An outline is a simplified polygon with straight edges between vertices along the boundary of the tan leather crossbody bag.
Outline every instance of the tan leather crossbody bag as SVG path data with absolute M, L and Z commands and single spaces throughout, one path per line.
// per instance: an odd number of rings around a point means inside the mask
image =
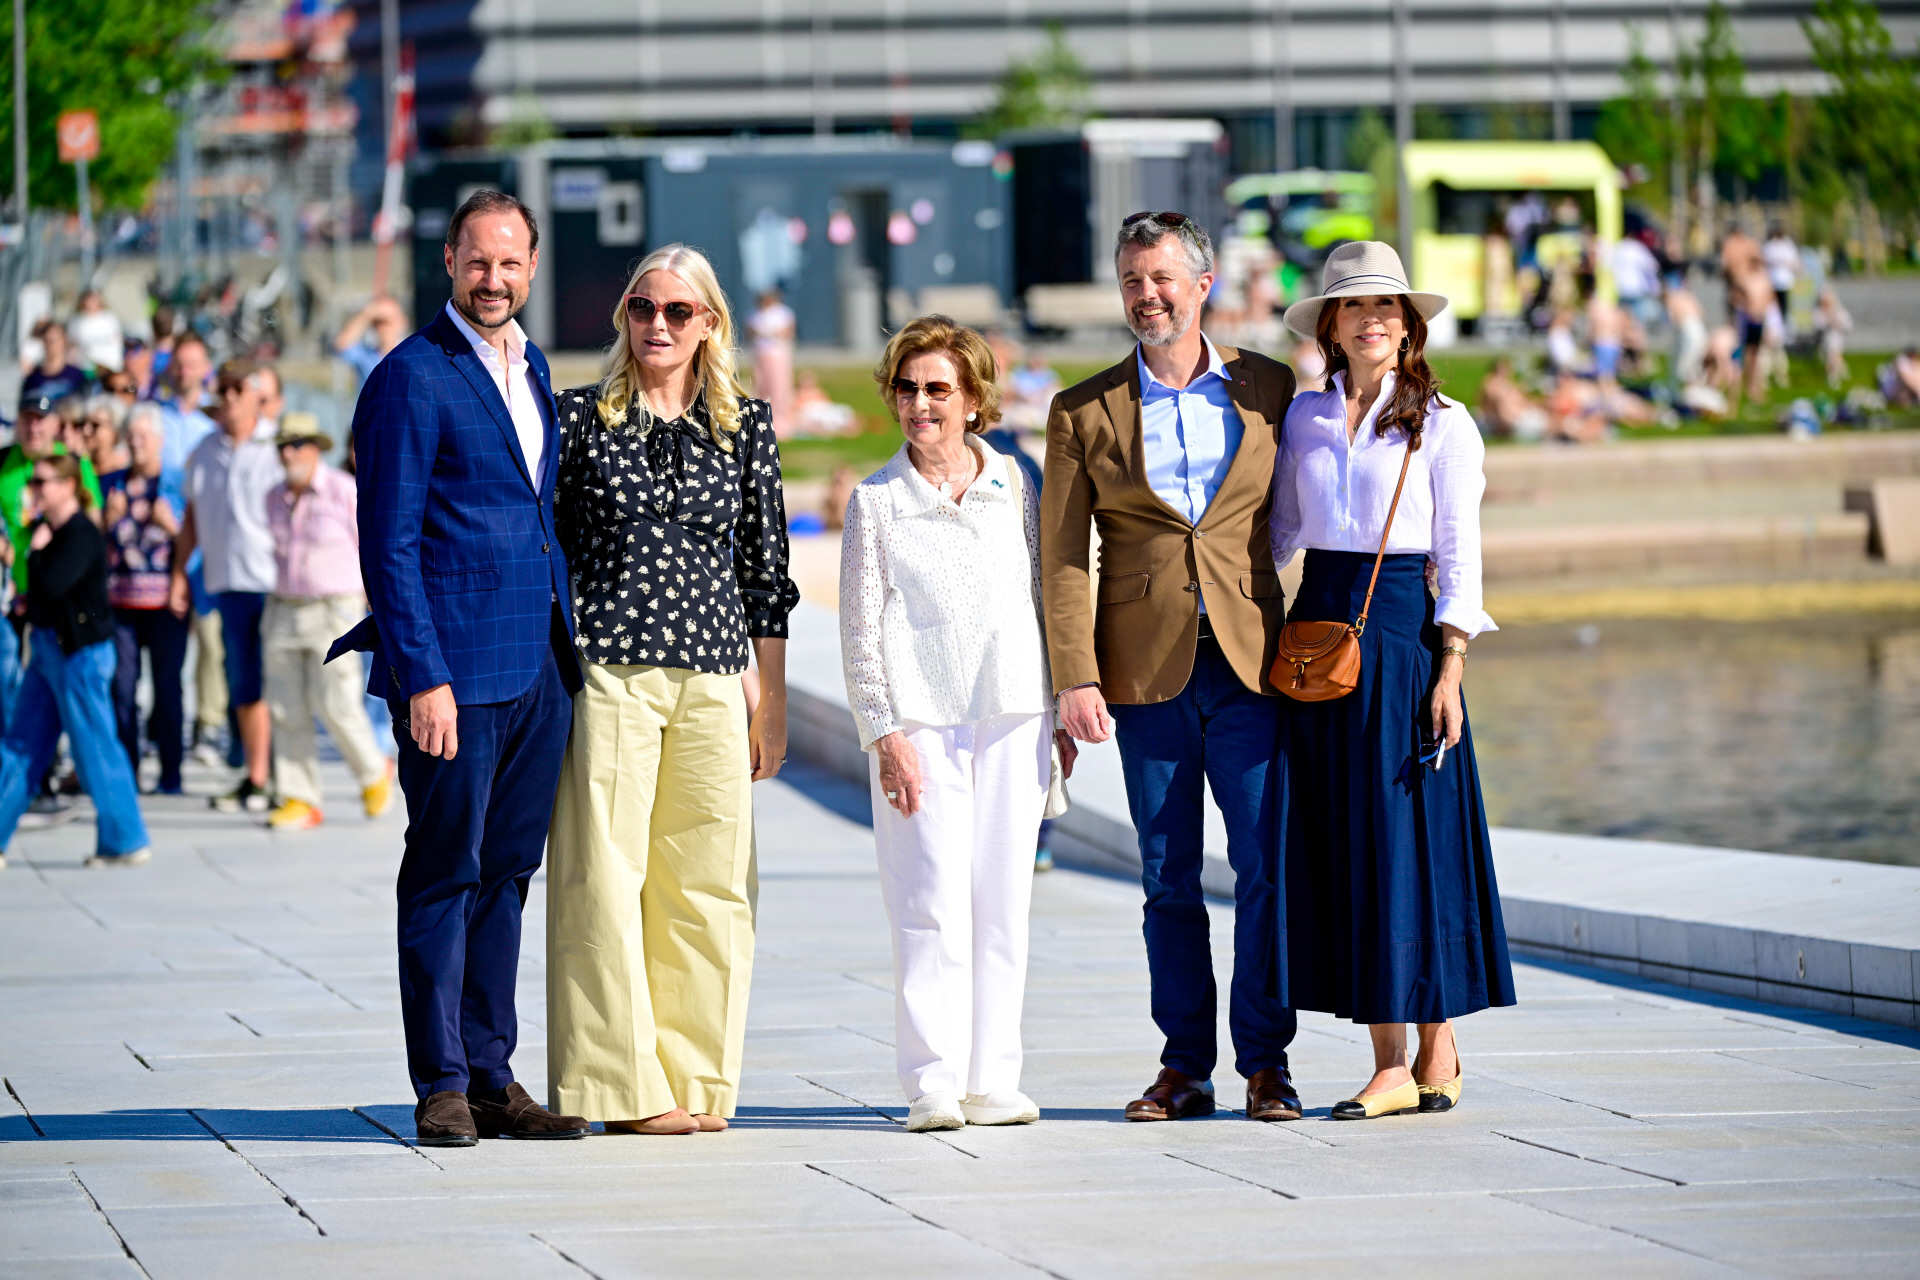
M 1280 632 L 1275 660 L 1269 678 L 1282 694 L 1299 701 L 1316 702 L 1337 699 L 1353 691 L 1359 682 L 1362 660 L 1359 639 L 1364 633 L 1387 542 L 1407 475 L 1412 451 L 1410 447 L 1404 458 L 1361 611 L 1353 624 L 1325 621 L 1288 621 Z

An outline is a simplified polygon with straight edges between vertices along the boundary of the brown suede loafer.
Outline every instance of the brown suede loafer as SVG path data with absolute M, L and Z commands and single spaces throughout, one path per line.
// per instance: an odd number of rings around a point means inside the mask
M 1191 1078 L 1172 1068 L 1163 1068 L 1154 1082 L 1142 1096 L 1125 1107 L 1125 1118 L 1130 1121 L 1151 1121 L 1174 1120 L 1211 1115 L 1215 1109 L 1215 1100 L 1210 1082 Z
M 1248 1080 L 1246 1114 L 1251 1119 L 1262 1121 L 1285 1121 L 1301 1119 L 1302 1113 L 1301 1102 L 1286 1070 L 1278 1067 L 1259 1070 Z
M 501 1092 L 492 1094 L 475 1091 L 470 1100 L 473 1120 L 481 1137 L 532 1140 L 585 1138 L 590 1132 L 590 1124 L 584 1117 L 555 1114 L 535 1102 L 520 1083 L 510 1082 Z
M 430 1147 L 468 1147 L 476 1145 L 478 1138 L 476 1123 L 466 1095 L 457 1091 L 438 1091 L 416 1104 L 415 1116 L 418 1145 Z

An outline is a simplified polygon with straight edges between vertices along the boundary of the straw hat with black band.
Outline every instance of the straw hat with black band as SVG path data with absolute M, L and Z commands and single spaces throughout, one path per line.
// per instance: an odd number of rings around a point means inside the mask
M 323 453 L 330 452 L 334 446 L 334 439 L 321 429 L 316 414 L 304 411 L 291 411 L 282 416 L 274 441 L 276 448 L 310 443 L 317 445 Z
M 1355 296 L 1405 295 L 1422 318 L 1429 321 L 1449 304 L 1445 295 L 1413 291 L 1397 251 L 1391 245 L 1376 241 L 1351 241 L 1334 248 L 1323 268 L 1322 293 L 1292 304 L 1283 315 L 1287 328 L 1306 338 L 1316 337 L 1316 329 L 1324 303 L 1334 299 Z

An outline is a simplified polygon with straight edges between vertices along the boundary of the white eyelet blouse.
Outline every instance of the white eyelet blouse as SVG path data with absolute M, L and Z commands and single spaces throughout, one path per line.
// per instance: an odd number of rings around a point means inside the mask
M 840 619 L 844 676 L 862 747 L 910 724 L 936 726 L 976 724 L 1001 715 L 1050 713 L 1053 702 L 1039 607 L 1038 498 L 1019 466 L 977 438 L 967 442 L 984 456 L 984 466 L 956 504 L 914 470 L 904 445 L 885 466 L 857 486 L 846 508 L 840 576 Z
M 1376 400 L 1348 444 L 1343 373 L 1335 373 L 1326 391 L 1296 394 L 1287 413 L 1276 463 L 1270 530 L 1275 565 L 1282 568 L 1300 548 L 1376 553 L 1406 450 L 1405 434 L 1395 431 L 1385 438 L 1375 435 L 1375 419 L 1391 394 L 1395 374 L 1388 372 Z M 1435 569 L 1437 586 L 1436 623 L 1457 627 L 1469 637 L 1498 629 L 1483 607 L 1480 504 L 1485 489 L 1484 442 L 1470 413 L 1457 402 L 1441 397 L 1429 411 L 1385 548 L 1389 554 L 1427 554 Z

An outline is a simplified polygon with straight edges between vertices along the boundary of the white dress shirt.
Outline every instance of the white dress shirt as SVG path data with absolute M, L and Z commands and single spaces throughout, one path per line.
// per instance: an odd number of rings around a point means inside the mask
M 497 349 L 477 332 L 449 301 L 446 312 L 479 356 L 507 408 L 520 443 L 529 474 L 536 487 L 540 486 L 547 426 L 540 409 L 540 391 L 525 352 L 527 339 L 517 321 L 509 321 L 505 331 L 507 353 L 504 362 Z
M 904 445 L 885 466 L 857 486 L 848 503 L 842 544 L 840 610 L 843 661 L 849 701 L 864 751 L 879 738 L 910 725 L 943 726 L 975 724 L 1003 715 L 1048 713 L 1053 705 L 1039 610 L 1038 498 L 1019 467 L 975 436 L 966 440 L 983 458 L 982 471 L 956 503 L 915 471 Z
M 1375 434 L 1376 417 L 1391 396 L 1395 375 L 1389 371 L 1374 402 L 1349 444 L 1346 426 L 1345 373 L 1335 373 L 1327 391 L 1297 393 L 1286 416 L 1276 467 L 1270 528 L 1275 566 L 1281 568 L 1302 548 L 1374 554 L 1378 550 L 1408 441 L 1398 430 L 1383 438 Z M 1436 622 L 1460 628 L 1468 637 L 1498 629 L 1483 608 L 1479 506 L 1484 492 L 1484 444 L 1471 414 L 1459 403 L 1441 396 L 1426 418 L 1420 448 L 1414 453 L 1385 551 L 1427 555 L 1437 571 Z

